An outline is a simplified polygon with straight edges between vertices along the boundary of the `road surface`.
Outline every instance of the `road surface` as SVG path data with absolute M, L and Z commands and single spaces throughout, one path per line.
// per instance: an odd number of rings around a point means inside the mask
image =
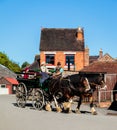
M 111 111 L 104 108 L 96 108 L 98 113 L 98 115 L 91 115 L 89 107 L 87 105 L 83 105 L 81 106 L 82 114 L 75 114 L 74 112 L 69 114 L 61 113 L 56 113 L 55 111 L 49 112 L 43 110 L 41 111 L 35 110 L 31 108 L 31 105 L 28 105 L 24 108 L 19 108 L 14 104 L 16 103 L 15 99 L 15 95 L 0 95 L 0 130 L 116 130 L 117 128 L 117 116 L 107 115 L 107 113 L 112 112 L 117 114 L 117 112 L 115 111 Z

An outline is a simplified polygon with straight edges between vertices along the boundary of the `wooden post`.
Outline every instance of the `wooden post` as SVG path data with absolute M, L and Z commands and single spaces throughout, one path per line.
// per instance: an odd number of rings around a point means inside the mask
M 68 71 L 70 71 L 70 58 L 68 56 Z
M 98 103 L 100 104 L 101 101 L 100 100 L 101 96 L 100 98 L 101 94 L 101 92 L 102 91 L 98 90 Z
M 111 102 L 113 102 L 113 90 L 111 90 Z

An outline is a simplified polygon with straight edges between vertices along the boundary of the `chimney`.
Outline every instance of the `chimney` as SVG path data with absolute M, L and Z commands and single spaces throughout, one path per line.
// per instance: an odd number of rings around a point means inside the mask
M 76 35 L 77 40 L 84 41 L 84 32 L 83 28 L 79 27 L 78 27 Z
M 87 45 L 85 48 L 85 59 L 84 66 L 88 66 L 89 64 L 89 49 Z
M 103 57 L 103 53 L 102 49 L 100 49 L 99 54 L 99 58 L 102 58 Z

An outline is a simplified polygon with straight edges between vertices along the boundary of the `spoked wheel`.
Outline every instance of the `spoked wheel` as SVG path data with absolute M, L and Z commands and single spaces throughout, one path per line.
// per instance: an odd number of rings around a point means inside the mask
M 45 103 L 44 100 L 44 96 L 42 90 L 38 89 L 36 90 L 34 90 L 33 93 L 32 100 L 32 104 L 34 108 L 34 109 L 41 110 L 43 107 Z
M 20 107 L 25 107 L 26 103 L 26 97 L 27 91 L 26 87 L 24 83 L 20 83 L 16 88 L 16 98 L 17 106 Z

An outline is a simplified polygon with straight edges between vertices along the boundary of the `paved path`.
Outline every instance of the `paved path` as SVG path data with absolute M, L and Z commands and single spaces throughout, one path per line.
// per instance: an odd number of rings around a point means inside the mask
M 106 114 L 109 112 L 117 113 L 117 112 L 109 111 L 105 109 L 102 109 L 96 108 L 98 112 L 98 115 L 94 116 L 95 115 L 91 115 L 89 107 L 86 105 L 82 105 L 81 108 L 82 112 L 86 112 L 85 113 L 79 114 L 72 113 L 68 114 L 52 112 L 40 111 L 34 110 L 30 108 L 30 106 L 25 107 L 27 108 L 19 108 L 15 106 L 15 96 L 13 95 L 1 95 L 0 98 L 0 130 L 113 130 L 117 129 L 117 116 L 111 116 Z

